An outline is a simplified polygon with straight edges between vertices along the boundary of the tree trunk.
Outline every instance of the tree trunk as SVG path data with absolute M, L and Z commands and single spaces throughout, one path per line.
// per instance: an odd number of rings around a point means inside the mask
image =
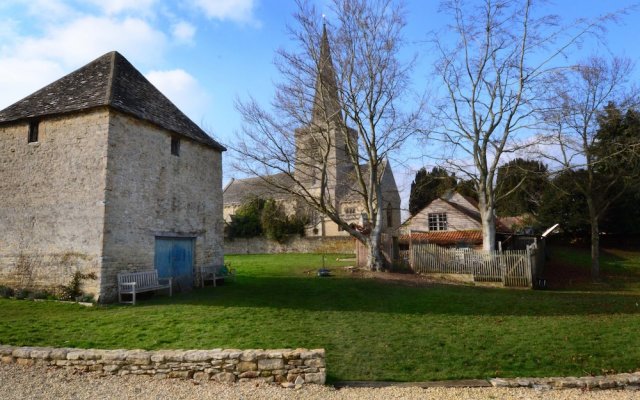
M 495 218 L 493 213 L 493 209 L 485 202 L 481 200 L 479 206 L 480 214 L 481 218 L 482 228 L 483 250 L 486 251 L 493 251 L 495 248 L 495 234 L 496 230 L 495 225 Z
M 382 271 L 384 266 L 382 255 L 380 248 L 381 239 L 382 233 L 383 219 L 382 204 L 383 206 L 382 191 L 380 185 L 376 188 L 377 206 L 377 211 L 375 223 L 370 234 L 369 245 L 369 257 L 368 262 L 369 268 L 373 271 Z
M 591 277 L 593 282 L 598 282 L 600 279 L 599 250 L 599 225 L 598 216 L 595 209 L 592 201 L 588 201 L 589 208 L 589 212 L 591 231 Z
M 380 237 L 375 238 L 377 237 L 372 234 L 367 244 L 369 252 L 368 253 L 368 266 L 371 271 L 381 271 L 383 268 L 382 255 L 380 249 Z

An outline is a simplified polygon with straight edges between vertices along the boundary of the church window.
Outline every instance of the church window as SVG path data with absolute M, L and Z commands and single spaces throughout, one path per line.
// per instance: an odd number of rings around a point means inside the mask
M 393 226 L 393 212 L 391 204 L 389 203 L 387 206 L 386 212 L 387 222 L 387 227 L 389 227 Z

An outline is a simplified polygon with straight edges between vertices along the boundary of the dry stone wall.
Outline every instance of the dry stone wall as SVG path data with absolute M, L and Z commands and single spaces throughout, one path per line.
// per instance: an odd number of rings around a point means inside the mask
M 85 371 L 92 371 L 115 375 L 147 375 L 159 378 L 176 378 L 218 381 L 228 383 L 256 380 L 283 384 L 283 386 L 307 383 L 324 384 L 326 380 L 325 349 L 312 349 L 247 350 L 229 349 L 195 350 L 162 350 L 156 351 L 134 350 L 103 350 L 68 348 L 30 347 L 21 347 L 0 345 L 0 355 L 2 363 L 16 363 L 22 365 L 41 365 Z
M 292 237 L 285 243 L 280 243 L 263 238 L 258 237 L 256 238 L 236 238 L 232 240 L 226 237 L 224 242 L 225 254 L 263 254 L 286 253 L 338 253 L 355 254 L 355 239 L 348 237 Z

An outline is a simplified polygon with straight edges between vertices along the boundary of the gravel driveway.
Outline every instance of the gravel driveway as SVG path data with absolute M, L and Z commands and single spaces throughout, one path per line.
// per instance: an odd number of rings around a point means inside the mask
M 454 388 L 395 388 L 391 387 L 379 389 L 358 388 L 336 390 L 327 386 L 308 385 L 298 390 L 282 388 L 270 385 L 242 384 L 225 385 L 210 381 L 202 383 L 187 380 L 167 379 L 156 380 L 143 376 L 100 376 L 96 374 L 74 373 L 70 371 L 40 367 L 24 367 L 13 364 L 0 364 L 0 399 L 141 399 L 269 399 L 520 399 L 640 399 L 640 391 L 597 391 L 587 392 L 576 389 L 541 391 L 529 389 L 479 388 L 468 389 Z

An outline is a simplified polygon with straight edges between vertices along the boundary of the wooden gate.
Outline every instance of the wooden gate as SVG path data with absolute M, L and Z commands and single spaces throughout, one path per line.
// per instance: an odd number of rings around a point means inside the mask
M 486 252 L 465 248 L 466 249 L 445 248 L 431 243 L 412 243 L 410 250 L 410 264 L 413 270 L 420 273 L 462 274 L 471 275 L 476 282 L 501 282 L 504 286 L 519 287 L 533 287 L 532 269 L 535 258 L 532 254 L 533 249 L 498 252 Z

